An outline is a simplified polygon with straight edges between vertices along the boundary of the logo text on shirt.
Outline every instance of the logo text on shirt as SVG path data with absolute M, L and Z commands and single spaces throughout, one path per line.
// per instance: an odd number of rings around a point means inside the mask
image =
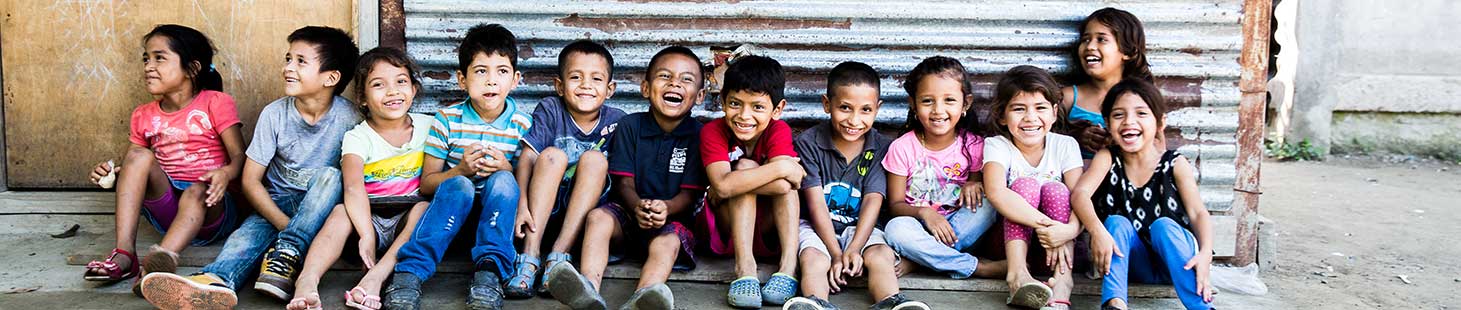
M 688 148 L 677 148 L 672 149 L 672 156 L 669 162 L 669 166 L 668 170 L 672 173 L 683 173 L 685 165 L 687 161 L 687 152 Z

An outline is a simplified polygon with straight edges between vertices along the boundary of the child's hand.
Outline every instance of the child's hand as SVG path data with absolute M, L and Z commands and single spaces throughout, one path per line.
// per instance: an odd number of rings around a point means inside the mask
M 1103 148 L 1111 142 L 1109 134 L 1107 130 L 1087 120 L 1080 120 L 1073 123 L 1075 128 L 1084 128 L 1080 129 L 1076 137 L 1081 150 L 1090 153 L 1094 153 Z
M 1093 267 L 1103 275 L 1110 275 L 1110 265 L 1113 255 L 1121 257 L 1125 257 L 1123 253 L 1116 247 L 1111 235 L 1107 232 L 1103 230 L 1101 231 L 1093 231 L 1091 234 L 1091 250 Z
M 510 170 L 511 168 L 503 152 L 493 147 L 488 147 L 484 149 L 484 156 L 476 162 L 479 164 L 477 175 L 479 177 L 485 177 L 497 171 Z
M 518 212 L 514 226 L 514 235 L 518 238 L 524 238 L 529 232 L 536 233 L 536 228 L 533 224 L 533 215 L 525 210 L 522 212 Z
M 661 200 L 645 199 L 641 200 L 641 204 L 635 211 L 641 229 L 656 229 L 664 226 L 665 212 L 667 205 Z
M 1042 247 L 1049 248 L 1055 248 L 1066 244 L 1077 236 L 1081 228 L 1077 225 L 1066 223 L 1061 223 L 1048 219 L 1044 219 L 1040 221 L 1041 227 L 1037 227 L 1035 230 Z
M 96 166 L 90 174 L 89 177 L 92 183 L 99 184 L 100 180 L 107 175 L 111 173 L 112 167 L 109 163 L 104 161 L 97 164 Z
M 1045 247 L 1046 253 L 1046 266 L 1058 274 L 1062 274 L 1069 273 L 1073 267 L 1073 244 L 1066 244 L 1053 248 Z
M 793 190 L 800 188 L 800 184 L 806 175 L 804 168 L 802 168 L 799 158 L 792 157 L 792 158 L 777 161 L 776 164 L 781 165 L 781 168 L 785 175 L 785 179 L 793 185 Z
M 925 224 L 928 231 L 940 242 L 950 247 L 957 242 L 957 237 L 947 219 L 936 211 L 933 206 L 920 206 L 919 217 Z
M 227 191 L 229 183 L 232 178 L 225 168 L 220 168 L 209 171 L 200 177 L 200 181 L 207 182 L 208 186 L 206 192 L 205 206 L 210 207 L 214 206 L 223 199 Z
M 982 204 L 983 196 L 982 189 L 983 185 L 982 182 L 974 181 L 965 183 L 962 187 L 960 195 L 961 207 L 969 208 L 971 212 L 977 210 Z
M 1184 267 L 1184 270 L 1195 270 L 1197 286 L 1196 291 L 1202 296 L 1205 302 L 1212 302 L 1212 288 L 1209 277 L 1212 258 L 1211 252 L 1200 252 L 1188 261 Z
M 846 280 L 843 278 L 845 266 L 841 258 L 844 254 L 839 250 L 832 249 L 837 245 L 828 245 L 829 256 L 830 258 L 830 265 L 827 274 L 829 293 L 837 293 L 841 291 L 841 287 L 846 285 Z
M 479 163 L 485 155 L 483 148 L 480 144 L 473 144 L 464 148 L 461 162 L 456 166 L 454 167 L 460 175 L 467 176 L 480 176 L 480 168 L 483 166 Z
M 376 257 L 376 240 L 374 234 L 368 234 L 366 235 L 360 235 L 358 242 L 358 253 L 366 270 L 372 269 L 376 263 L 375 259 Z
M 860 250 L 856 251 L 848 250 L 843 253 L 841 258 L 843 273 L 850 277 L 858 277 L 862 275 L 864 265 L 863 254 Z

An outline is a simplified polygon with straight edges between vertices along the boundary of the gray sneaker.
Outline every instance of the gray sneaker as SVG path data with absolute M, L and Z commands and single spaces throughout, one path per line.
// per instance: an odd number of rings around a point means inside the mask
M 552 265 L 545 275 L 545 281 L 549 282 L 549 292 L 556 300 L 572 309 L 579 310 L 602 310 L 607 309 L 607 303 L 588 279 L 580 274 L 571 264 L 564 263 Z
M 897 293 L 882 300 L 870 307 L 870 309 L 877 310 L 932 310 L 926 303 L 910 299 L 901 293 Z
M 655 284 L 654 285 L 637 290 L 619 310 L 670 310 L 674 309 L 674 297 L 672 292 L 668 286 L 663 283 Z
M 835 310 L 839 309 L 829 301 L 815 296 L 808 296 L 806 297 L 795 297 L 788 300 L 783 306 L 783 310 Z

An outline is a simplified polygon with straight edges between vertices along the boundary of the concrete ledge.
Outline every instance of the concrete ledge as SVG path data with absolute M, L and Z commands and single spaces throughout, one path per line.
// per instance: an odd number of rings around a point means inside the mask
M 1003 280 L 983 279 L 956 280 L 940 275 L 925 272 L 919 272 L 899 278 L 900 288 L 910 290 L 925 290 L 983 292 L 1007 292 L 1007 286 Z M 692 271 L 671 273 L 670 281 L 728 283 L 735 279 L 732 258 L 699 256 L 700 265 Z M 190 248 L 179 254 L 180 266 L 200 267 L 213 261 L 221 249 L 220 245 Z M 466 274 L 473 272 L 473 264 L 466 258 L 468 254 L 463 249 L 453 248 L 438 268 L 439 273 Z M 1171 286 L 1161 285 L 1132 285 L 1128 294 L 1135 298 L 1176 298 L 1175 292 Z M 90 261 L 104 259 L 110 250 L 110 245 L 103 245 L 93 248 L 85 249 L 66 256 L 66 264 L 71 265 L 84 265 Z M 640 262 L 632 261 L 611 265 L 605 271 L 605 279 L 637 279 L 641 273 Z M 1076 295 L 1100 295 L 1100 281 L 1086 279 L 1081 275 L 1077 275 L 1077 284 L 1074 291 Z M 362 270 L 362 265 L 343 259 L 332 266 L 332 270 Z M 759 268 L 763 279 L 768 277 L 777 268 L 763 263 Z M 867 283 L 864 277 L 849 282 L 850 287 L 865 288 Z M 156 236 L 139 236 L 139 244 L 150 244 Z M 344 253 L 354 253 L 348 250 Z

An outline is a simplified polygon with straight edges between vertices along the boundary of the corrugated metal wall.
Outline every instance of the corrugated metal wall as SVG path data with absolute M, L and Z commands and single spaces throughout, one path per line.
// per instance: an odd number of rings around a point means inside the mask
M 855 60 L 870 64 L 882 73 L 884 104 L 878 121 L 895 125 L 904 123 L 907 103 L 901 84 L 904 75 L 924 57 L 938 55 L 957 57 L 973 75 L 977 104 L 988 104 L 997 75 L 1015 65 L 1032 64 L 1060 74 L 1070 69 L 1068 49 L 1077 40 L 1076 24 L 1093 10 L 1112 5 L 1135 13 L 1146 27 L 1151 68 L 1164 92 L 1178 106 L 1169 116 L 1169 125 L 1181 134 L 1171 136 L 1174 145 L 1198 163 L 1203 198 L 1211 211 L 1225 215 L 1231 209 L 1237 168 L 1234 163 L 1239 115 L 1242 35 L 1242 0 L 1127 1 L 1111 4 L 1095 1 L 972 1 L 968 2 L 864 1 L 805 1 L 657 2 L 562 1 L 558 2 L 405 0 L 407 51 L 423 65 L 425 90 L 415 109 L 425 112 L 461 99 L 454 80 L 455 48 L 467 29 L 479 23 L 503 23 L 520 39 L 524 83 L 512 96 L 530 104 L 552 93 L 551 81 L 558 51 L 570 41 L 588 37 L 608 45 L 616 58 L 617 92 L 609 104 L 634 112 L 647 109 L 637 87 L 651 55 L 664 46 L 676 44 L 693 48 L 709 64 L 711 46 L 757 44 L 760 54 L 776 58 L 788 67 L 788 121 L 824 119 L 819 100 L 825 86 L 824 74 L 840 61 Z M 716 116 L 705 104 L 695 112 L 700 116 Z

